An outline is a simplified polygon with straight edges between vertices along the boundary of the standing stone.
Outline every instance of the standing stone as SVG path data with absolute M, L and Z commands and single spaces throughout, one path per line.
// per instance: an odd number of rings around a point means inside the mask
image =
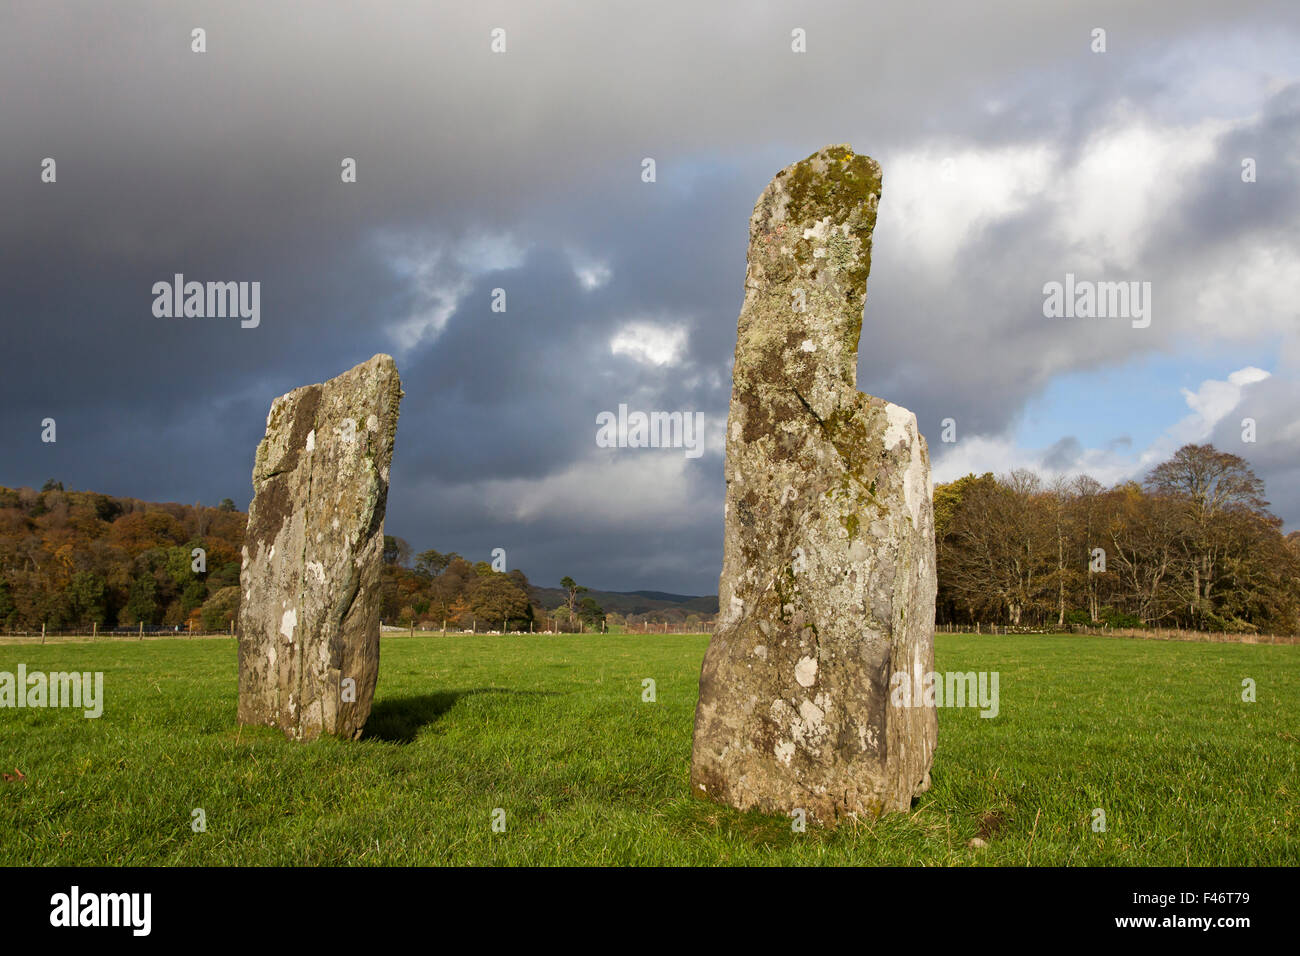
M 818 823 L 907 809 L 914 794 L 926 789 L 938 729 L 933 703 L 911 694 L 908 706 L 895 706 L 894 684 L 919 681 L 932 670 L 936 569 L 928 451 L 911 412 L 856 389 L 857 354 L 881 180 L 879 164 L 845 146 L 831 146 L 781 171 L 760 196 L 751 219 L 746 294 L 739 321 L 727 434 L 724 562 L 719 587 L 720 616 L 703 662 L 694 736 L 691 782 L 693 792 L 737 807 L 786 814 L 800 808 Z
M 254 491 L 243 549 L 239 622 L 239 722 L 279 727 L 292 738 L 312 740 L 322 734 L 358 738 L 370 713 L 378 673 L 383 527 L 392 452 L 402 391 L 395 363 L 389 355 L 379 355 L 326 383 L 303 386 L 273 401 L 253 469 Z

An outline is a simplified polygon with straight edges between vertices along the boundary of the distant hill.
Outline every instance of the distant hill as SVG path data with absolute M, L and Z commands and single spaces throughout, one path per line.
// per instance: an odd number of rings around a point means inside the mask
M 616 612 L 625 616 L 673 611 L 677 611 L 684 617 L 692 613 L 707 617 L 715 615 L 718 610 L 718 596 L 690 596 L 650 590 L 642 590 L 627 592 L 617 592 L 590 590 L 581 596 L 593 598 L 605 612 Z M 553 609 L 567 602 L 567 592 L 560 588 L 549 588 L 533 585 L 533 596 L 547 609 Z
M 611 593 L 618 593 L 642 596 L 653 600 L 664 601 L 672 603 L 684 603 L 695 599 L 695 596 L 687 595 L 681 595 L 663 592 L 648 590 L 636 590 L 629 592 L 608 592 Z

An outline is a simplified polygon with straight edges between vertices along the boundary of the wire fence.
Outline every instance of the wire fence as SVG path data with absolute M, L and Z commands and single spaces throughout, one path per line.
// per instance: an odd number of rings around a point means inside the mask
M 604 634 L 630 636 L 671 634 L 684 635 L 711 634 L 711 626 L 706 624 L 695 625 L 654 623 L 647 625 L 623 625 L 602 628 L 598 626 L 585 625 L 580 628 L 548 628 L 544 625 L 535 626 L 531 629 L 489 629 L 480 624 L 477 628 L 449 625 L 445 628 L 433 627 L 382 625 L 381 632 L 382 637 L 471 636 L 507 635 L 514 636 L 556 636 L 560 635 L 587 636 Z
M 1174 628 L 1113 628 L 1106 626 L 1063 625 L 1059 627 L 1049 626 L 1027 626 L 1005 625 L 978 622 L 974 624 L 936 624 L 936 632 L 944 633 L 1004 635 L 1061 634 L 1074 634 L 1152 640 L 1181 641 L 1214 643 L 1275 644 L 1291 645 L 1300 644 L 1300 635 L 1266 635 L 1247 633 L 1208 632 Z
M 158 625 L 135 626 L 104 629 L 0 628 L 0 644 L 19 644 L 95 643 L 109 641 L 147 641 L 154 640 L 232 638 L 236 636 L 235 627 L 218 630 Z M 399 627 L 383 624 L 381 628 L 381 638 L 442 636 L 446 637 L 504 635 L 518 636 L 597 635 L 602 633 L 631 635 L 654 634 L 690 634 L 709 633 L 705 628 L 680 625 L 652 624 L 645 629 L 639 624 L 636 629 L 622 628 L 613 630 L 587 626 L 580 630 L 547 630 L 539 628 L 532 630 L 488 630 L 479 625 L 477 630 L 469 628 L 461 629 L 453 625 L 446 628 Z
M 974 625 L 945 623 L 935 625 L 936 633 L 991 635 L 1052 635 L 1069 634 L 1150 640 L 1248 644 L 1300 645 L 1300 635 L 1273 635 L 1242 633 L 1207 632 L 1173 628 L 1112 628 L 1105 626 L 1064 625 L 1060 627 L 1042 626 L 1006 625 L 978 622 Z M 50 629 L 0 629 L 0 644 L 36 644 L 229 638 L 235 637 L 235 628 L 218 630 L 178 628 L 171 626 L 138 626 L 131 628 L 54 630 Z M 513 630 L 480 630 L 401 628 L 385 625 L 380 633 L 383 638 L 476 635 L 543 636 L 565 634 L 602 634 L 598 628 L 584 631 Z M 619 628 L 602 633 L 635 636 L 646 634 L 707 634 L 711 631 L 705 626 L 690 627 L 685 625 L 653 625 L 646 629 Z
M 234 627 L 216 630 L 167 625 L 136 625 L 103 629 L 93 626 L 89 629 L 11 628 L 0 629 L 0 642 L 11 644 L 79 643 L 109 641 L 137 641 L 171 639 L 230 638 L 234 635 Z

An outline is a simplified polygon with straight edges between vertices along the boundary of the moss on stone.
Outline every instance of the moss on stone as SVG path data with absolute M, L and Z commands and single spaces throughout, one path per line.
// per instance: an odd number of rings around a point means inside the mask
M 855 154 L 846 148 L 837 146 L 812 155 L 793 166 L 785 186 L 789 199 L 786 209 L 787 219 L 795 224 L 815 222 L 829 216 L 833 224 L 848 223 L 850 236 L 858 241 L 855 266 L 852 245 L 843 237 L 839 263 L 848 282 L 847 298 L 851 301 L 864 296 L 870 268 L 871 237 L 876 218 L 876 209 L 882 186 L 879 166 L 868 157 Z M 808 245 L 802 240 L 796 244 L 796 258 L 802 263 L 807 261 L 810 251 L 798 247 Z M 819 159 L 824 159 L 825 170 L 819 170 Z

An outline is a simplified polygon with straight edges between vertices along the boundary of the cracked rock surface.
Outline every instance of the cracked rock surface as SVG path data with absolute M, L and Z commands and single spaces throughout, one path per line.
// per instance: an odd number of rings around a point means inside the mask
M 894 706 L 891 679 L 903 673 L 913 684 L 932 671 L 936 577 L 931 484 L 927 447 L 911 411 L 856 390 L 857 356 L 881 180 L 879 164 L 845 146 L 831 146 L 780 171 L 759 198 L 752 215 L 744 303 L 740 313 L 727 432 L 724 562 L 719 587 L 720 615 L 702 665 L 690 777 L 693 793 L 737 807 L 786 814 L 802 808 L 816 823 L 907 810 L 914 795 L 926 788 L 938 732 L 934 705 Z
M 383 527 L 393 447 L 402 390 L 392 357 L 380 354 L 325 383 L 304 386 L 273 400 L 264 438 L 258 446 L 253 473 L 254 498 L 249 513 L 240 580 L 238 708 L 239 723 L 279 726 L 289 737 L 310 740 L 323 734 L 358 738 L 370 713 L 378 673 Z

